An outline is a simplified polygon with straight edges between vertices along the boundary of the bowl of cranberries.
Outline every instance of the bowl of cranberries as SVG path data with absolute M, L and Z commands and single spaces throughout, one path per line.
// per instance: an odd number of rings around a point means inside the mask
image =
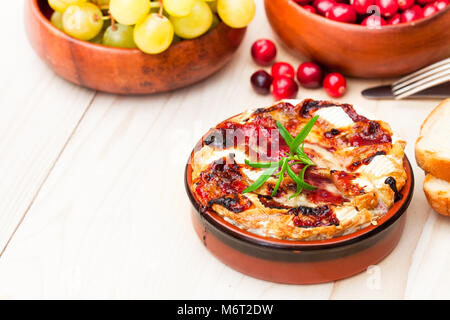
M 287 46 L 300 54 L 320 63 L 324 66 L 347 75 L 366 78 L 391 77 L 405 74 L 450 56 L 450 0 L 265 0 L 266 13 L 272 27 Z

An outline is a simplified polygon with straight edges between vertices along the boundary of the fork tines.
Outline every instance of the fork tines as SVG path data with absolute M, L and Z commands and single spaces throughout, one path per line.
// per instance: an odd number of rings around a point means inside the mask
M 448 58 L 443 60 L 424 68 L 417 71 L 400 79 L 396 82 L 392 84 L 392 92 L 396 99 L 401 99 L 409 96 L 421 91 L 446 82 L 450 81 L 450 58 Z

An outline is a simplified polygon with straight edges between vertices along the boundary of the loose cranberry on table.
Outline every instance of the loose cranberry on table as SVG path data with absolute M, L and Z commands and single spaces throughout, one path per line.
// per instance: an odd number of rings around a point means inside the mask
M 273 96 L 276 101 L 284 99 L 291 99 L 296 97 L 298 92 L 298 86 L 294 79 L 286 76 L 280 76 L 282 77 L 274 78 L 272 88 L 272 92 Z
M 333 0 L 315 0 L 313 3 L 313 5 L 318 13 L 321 15 L 325 16 L 326 12 L 337 3 Z
M 433 3 L 431 3 L 427 5 L 423 8 L 423 15 L 424 17 L 428 17 L 432 15 L 433 15 L 439 11 Z
M 413 6 L 414 4 L 414 0 L 397 0 L 397 3 L 400 10 L 405 10 Z
M 299 65 L 297 72 L 297 79 L 302 86 L 308 88 L 315 88 L 320 87 L 323 77 L 323 73 L 321 67 L 317 64 L 313 62 L 306 62 Z
M 400 13 L 396 13 L 396 14 L 387 20 L 387 24 L 390 25 L 396 25 L 400 23 L 401 23 L 401 15 Z
M 251 49 L 251 53 L 253 58 L 256 63 L 262 66 L 266 66 L 271 64 L 274 60 L 276 56 L 277 52 L 276 46 L 271 40 L 265 39 L 260 39 L 253 43 Z
M 365 26 L 369 28 L 377 28 L 386 25 L 387 23 L 382 17 L 378 16 L 375 14 L 374 14 L 367 17 L 362 21 L 361 25 Z
M 272 67 L 271 71 L 273 78 L 277 78 L 282 76 L 286 76 L 294 79 L 295 77 L 295 70 L 291 64 L 284 62 L 276 62 Z
M 390 17 L 394 15 L 398 10 L 398 7 L 397 0 L 376 0 L 376 6 L 378 6 L 381 15 L 385 17 Z
M 316 13 L 316 9 L 312 6 L 310 5 L 306 5 L 302 7 L 304 8 L 302 9 L 304 9 L 312 13 Z
M 370 6 L 375 5 L 375 0 L 350 0 L 350 4 L 355 11 L 359 14 L 364 15 L 367 13 Z
M 251 83 L 253 88 L 257 93 L 262 94 L 269 94 L 270 92 L 270 88 L 272 84 L 273 80 L 272 76 L 270 74 L 263 70 L 257 70 L 251 77 Z
M 438 1 L 434 2 L 434 6 L 439 10 L 443 10 L 444 9 L 448 6 L 449 2 L 448 0 L 436 0 Z
M 401 13 L 401 22 L 404 23 L 410 22 L 414 21 L 423 17 L 423 14 L 422 9 L 420 6 L 416 5 L 415 4 L 412 8 L 408 9 Z
M 338 3 L 333 6 L 326 12 L 325 16 L 330 19 L 336 21 L 349 23 L 353 23 L 356 22 L 357 16 L 357 15 L 354 9 L 350 5 L 341 3 Z
M 344 76 L 339 73 L 335 72 L 329 74 L 325 77 L 323 82 L 323 86 L 328 95 L 329 95 L 336 98 L 341 97 L 346 91 L 346 80 Z

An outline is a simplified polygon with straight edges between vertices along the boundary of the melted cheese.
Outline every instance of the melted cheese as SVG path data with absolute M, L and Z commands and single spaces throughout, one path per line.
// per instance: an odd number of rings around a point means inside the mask
M 370 181 L 370 180 L 363 176 L 361 176 L 356 178 L 351 182 L 356 185 L 357 185 L 365 190 L 365 192 L 371 191 L 375 189 Z
M 315 112 L 316 113 L 314 114 L 319 116 L 319 120 L 323 120 L 327 122 L 335 128 L 344 128 L 352 125 L 353 121 L 341 107 L 328 107 L 326 108 L 322 108 Z
M 349 197 L 349 201 L 339 206 L 330 205 L 339 221 L 339 226 L 333 231 L 336 226 L 329 226 L 314 228 L 296 228 L 291 220 L 284 219 L 288 209 L 271 209 L 260 204 L 256 193 L 249 193 L 245 196 L 258 206 L 238 214 L 227 211 L 225 207 L 220 211 L 215 210 L 229 222 L 250 232 L 269 237 L 311 240 L 316 239 L 327 238 L 341 234 L 348 234 L 366 226 L 384 214 L 393 203 L 393 193 L 385 182 L 388 176 L 397 174 L 401 181 L 406 174 L 402 169 L 403 152 L 393 154 L 375 156 L 369 164 L 360 166 L 356 171 L 360 174 L 351 182 L 363 188 L 368 196 L 376 192 L 380 201 L 373 206 L 362 207 L 356 204 L 352 200 L 357 198 L 361 201 L 367 201 L 363 196 Z M 321 147 L 321 138 L 323 133 L 319 129 L 315 137 L 313 132 L 308 137 L 304 146 L 305 150 L 309 149 L 318 168 L 325 168 L 325 170 L 338 170 L 347 171 L 346 166 L 353 160 L 352 153 L 358 152 L 358 147 L 344 147 L 331 152 L 325 146 Z M 194 156 L 193 170 L 198 174 L 214 161 L 226 157 L 231 153 L 235 155 L 234 160 L 239 164 L 244 164 L 247 157 L 244 152 L 233 148 L 224 150 L 219 150 L 205 145 Z M 338 129 L 345 128 L 352 130 L 353 121 L 341 107 L 334 106 L 320 109 L 315 112 L 321 122 Z M 282 204 L 293 208 L 301 206 L 314 207 L 319 206 L 307 198 L 305 194 L 301 194 L 291 199 L 288 198 L 294 191 L 289 191 L 276 196 L 274 200 Z M 251 181 L 255 181 L 266 169 L 251 169 L 245 166 L 241 171 Z M 340 193 L 334 184 L 326 184 L 321 187 L 334 194 Z M 252 117 L 251 111 L 247 111 L 233 120 L 239 122 Z M 278 177 L 271 177 L 268 181 L 275 183 Z M 278 120 L 285 115 L 277 114 Z
M 314 159 L 315 162 L 318 167 L 327 168 L 334 170 L 344 170 L 344 169 L 342 165 L 337 158 L 333 153 L 320 146 L 313 144 L 307 143 L 303 146 L 307 149 L 311 149 L 321 157 Z
M 373 158 L 371 162 L 367 165 L 360 167 L 357 171 L 374 178 L 385 176 L 386 177 L 397 170 L 389 156 L 380 155 Z
M 335 209 L 335 214 L 339 221 L 341 221 L 341 223 L 345 221 L 350 220 L 357 216 L 358 212 L 354 207 L 340 207 Z
M 224 157 L 228 157 L 230 153 L 235 155 L 234 159 L 236 163 L 240 164 L 244 164 L 246 157 L 245 153 L 237 149 L 228 149 L 220 150 L 212 148 L 208 146 L 204 146 L 200 151 L 196 153 L 194 160 L 197 165 L 205 166 L 215 161 Z

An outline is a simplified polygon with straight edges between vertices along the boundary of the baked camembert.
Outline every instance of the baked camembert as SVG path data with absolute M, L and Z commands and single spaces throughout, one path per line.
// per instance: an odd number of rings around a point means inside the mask
M 371 224 L 375 224 L 401 196 L 400 192 L 407 179 L 403 164 L 405 141 L 393 141 L 393 134 L 388 124 L 382 121 L 371 120 L 357 113 L 351 105 L 307 99 L 296 105 L 285 102 L 280 102 L 270 107 L 247 111 L 216 126 L 201 142 L 191 157 L 192 173 L 191 190 L 204 211 L 209 210 L 242 229 L 267 237 L 301 241 L 326 239 L 354 232 Z M 252 185 L 265 170 L 248 166 L 244 160 L 259 162 L 276 162 L 289 152 L 289 147 L 281 136 L 276 123 L 281 123 L 294 138 L 315 115 L 319 117 L 304 141 L 303 151 L 315 163 L 304 171 L 304 181 L 315 188 L 298 193 L 297 184 L 286 174 L 275 194 L 272 193 L 279 178 L 275 173 L 259 188 L 251 192 L 243 193 L 245 189 Z M 290 166 L 297 175 L 301 173 L 305 164 L 292 162 Z

